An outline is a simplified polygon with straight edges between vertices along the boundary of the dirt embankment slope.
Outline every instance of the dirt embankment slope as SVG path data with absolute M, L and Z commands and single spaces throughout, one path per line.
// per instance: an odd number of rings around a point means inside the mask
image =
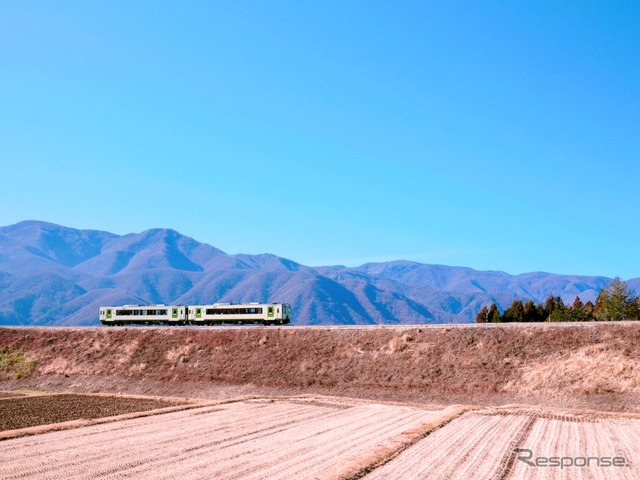
M 49 329 L 0 328 L 0 349 L 15 352 L 26 362 L 36 361 L 29 378 L 14 379 L 9 367 L 0 372 L 0 388 L 30 387 L 208 397 L 223 395 L 225 391 L 236 393 L 295 393 L 310 392 L 380 399 L 434 403 L 502 403 L 519 402 L 555 406 L 623 411 L 640 411 L 640 326 L 640 322 L 625 325 L 597 323 L 571 327 L 552 325 L 508 325 L 497 328 L 439 328 L 342 330 L 273 328 L 233 329 L 159 328 Z

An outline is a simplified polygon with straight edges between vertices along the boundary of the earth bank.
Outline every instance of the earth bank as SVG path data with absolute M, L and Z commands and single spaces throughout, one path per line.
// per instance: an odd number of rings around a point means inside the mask
M 217 329 L 179 328 L 0 328 L 0 348 L 13 362 L 0 362 L 0 390 L 31 388 L 64 391 L 130 393 L 209 398 L 231 397 L 241 395 L 266 395 L 315 393 L 394 401 L 445 404 L 460 403 L 493 404 L 520 403 L 611 411 L 640 411 L 640 322 L 623 324 L 599 323 L 574 325 L 514 324 L 498 328 L 454 326 L 402 328 L 389 327 L 346 330 L 325 328 L 293 329 L 288 327 Z

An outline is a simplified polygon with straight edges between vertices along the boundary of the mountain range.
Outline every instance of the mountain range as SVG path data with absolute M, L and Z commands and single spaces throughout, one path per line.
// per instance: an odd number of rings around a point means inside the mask
M 0 228 L 0 325 L 97 325 L 99 306 L 131 304 L 191 304 L 257 302 L 289 302 L 292 306 L 293 324 L 368 324 L 473 322 L 480 306 L 494 302 L 503 310 L 516 298 L 543 301 L 550 292 L 570 303 L 578 294 L 583 301 L 594 300 L 598 293 L 611 279 L 603 276 L 563 275 L 539 272 L 515 275 L 497 271 L 480 271 L 469 268 L 422 264 L 403 260 L 380 263 L 369 263 L 353 268 L 338 266 L 311 267 L 270 254 L 251 255 L 245 254 L 229 255 L 210 245 L 199 242 L 172 229 L 152 229 L 140 233 L 121 235 L 95 230 L 80 230 L 39 221 L 26 221 Z M 629 287 L 636 291 L 640 288 L 640 278 L 627 280 Z

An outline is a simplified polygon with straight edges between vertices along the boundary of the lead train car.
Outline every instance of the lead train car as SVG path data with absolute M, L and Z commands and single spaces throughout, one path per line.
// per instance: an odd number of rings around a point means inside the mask
M 212 325 L 229 323 L 244 324 L 261 324 L 266 325 L 273 324 L 277 325 L 290 323 L 290 318 L 291 308 L 289 304 L 283 303 L 268 304 L 250 303 L 244 303 L 242 304 L 221 304 L 190 306 L 188 308 L 188 316 L 191 324 L 204 325 Z
M 187 325 L 248 324 L 277 325 L 290 323 L 291 308 L 289 304 L 283 303 L 264 304 L 256 303 L 244 303 L 240 304 L 221 304 L 186 306 L 148 305 L 149 306 L 132 305 L 100 307 L 100 322 L 107 326 L 136 324 L 151 325 L 161 324 L 170 325 Z

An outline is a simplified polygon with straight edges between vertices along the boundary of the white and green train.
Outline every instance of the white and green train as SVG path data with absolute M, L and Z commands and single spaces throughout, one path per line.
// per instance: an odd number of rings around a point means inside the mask
M 218 303 L 209 305 L 132 305 L 100 307 L 99 319 L 102 325 L 117 326 L 138 324 L 143 325 L 207 325 L 240 324 L 281 325 L 290 323 L 291 307 L 288 303 L 250 303 L 232 304 Z

